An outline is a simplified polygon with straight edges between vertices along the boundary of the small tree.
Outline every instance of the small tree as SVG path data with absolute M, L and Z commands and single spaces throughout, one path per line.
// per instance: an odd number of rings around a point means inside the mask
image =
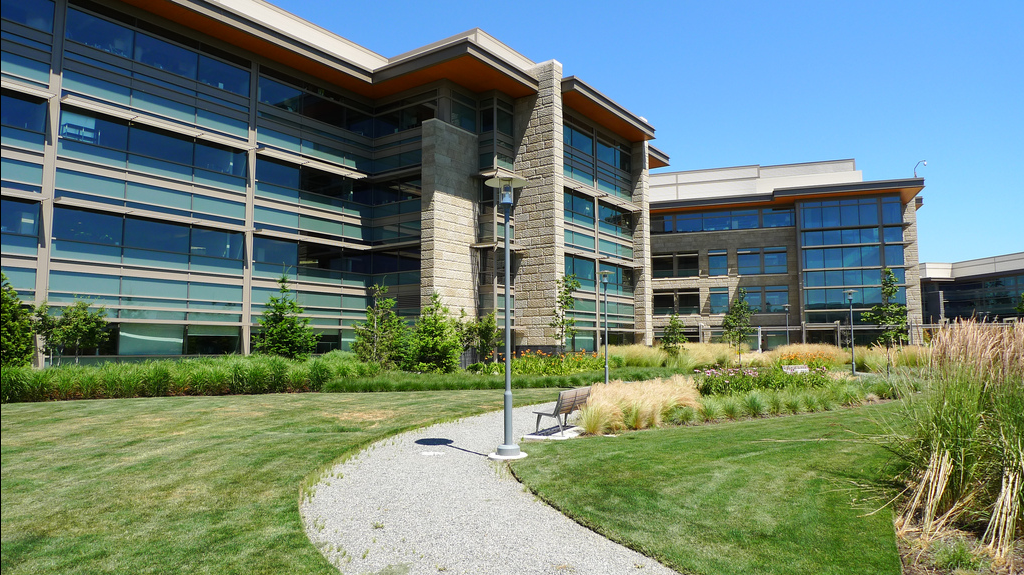
M 18 367 L 28 365 L 31 361 L 34 350 L 33 339 L 33 330 L 29 308 L 23 305 L 16 291 L 10 284 L 6 275 L 0 273 L 0 291 L 2 291 L 2 318 L 0 340 L 0 364 L 4 367 Z
M 455 326 L 456 321 L 449 316 L 449 309 L 443 305 L 439 293 L 433 292 L 428 307 L 423 309 L 414 329 L 413 353 L 409 363 L 412 370 L 419 371 L 450 373 L 458 370 L 461 352 L 463 348 L 459 333 Z
M 556 302 L 550 327 L 554 328 L 555 332 L 556 345 L 563 349 L 568 341 L 573 339 L 578 331 L 575 325 L 576 319 L 568 316 L 568 312 L 575 308 L 575 300 L 573 293 L 580 288 L 580 283 L 574 273 L 561 278 L 556 279 Z
M 394 312 L 395 300 L 385 297 L 388 290 L 387 286 L 375 285 L 370 288 L 374 304 L 366 308 L 366 321 L 355 326 L 355 341 L 352 347 L 360 361 L 377 363 L 389 369 L 403 362 L 403 349 L 408 329 L 406 323 Z
M 734 299 L 727 312 L 722 322 L 723 338 L 726 342 L 736 346 L 740 362 L 742 363 L 742 350 L 741 345 L 748 335 L 754 331 L 750 324 L 750 319 L 752 312 L 750 305 L 746 300 L 746 292 L 744 288 L 739 288 Z
M 907 341 L 907 306 L 894 302 L 898 292 L 897 278 L 890 268 L 883 269 L 881 292 L 882 297 L 881 302 L 862 314 L 862 319 L 865 323 L 879 325 L 883 330 L 876 340 L 876 343 L 884 343 L 886 347 L 887 369 L 888 375 L 891 363 L 890 353 L 893 345 Z
M 493 311 L 485 316 L 476 323 L 476 341 L 475 348 L 481 361 L 488 357 L 493 361 L 495 357 L 494 352 L 501 339 L 502 333 L 498 328 L 496 322 L 496 313 Z
M 320 336 L 309 325 L 309 317 L 301 317 L 305 310 L 290 296 L 287 275 L 278 279 L 280 296 L 270 296 L 266 309 L 259 321 L 260 331 L 254 338 L 253 350 L 260 354 L 277 355 L 292 359 L 307 359 L 315 350 Z
M 1017 314 L 1024 316 L 1024 291 L 1020 295 L 1019 300 L 1017 304 L 1014 309 Z M 1024 319 L 1024 317 L 1021 318 Z
M 672 356 L 677 356 L 682 349 L 683 344 L 689 342 L 683 331 L 684 327 L 677 313 L 673 312 L 668 323 L 665 328 L 660 343 L 661 348 Z
M 97 347 L 108 339 L 109 334 L 106 330 L 106 310 L 102 306 L 91 311 L 91 304 L 84 300 L 76 300 L 73 304 L 62 309 L 60 315 L 55 317 L 49 313 L 49 306 L 45 301 L 36 307 L 34 314 L 35 331 L 44 339 L 44 348 L 52 360 L 54 354 L 63 355 L 68 349 L 73 350 L 76 363 L 79 363 L 80 350 Z

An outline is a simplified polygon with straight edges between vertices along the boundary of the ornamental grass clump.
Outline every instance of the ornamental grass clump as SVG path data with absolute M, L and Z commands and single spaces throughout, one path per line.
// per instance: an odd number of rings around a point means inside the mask
M 906 464 L 901 478 L 908 485 L 898 505 L 897 528 L 900 534 L 915 531 L 928 539 L 953 526 L 972 529 L 982 534 L 982 543 L 997 561 L 1004 561 L 1024 532 L 1024 395 L 1024 321 L 1006 325 L 979 324 L 971 319 L 942 327 L 933 337 L 929 369 L 931 382 L 923 394 L 903 393 L 902 421 L 910 421 L 909 426 L 894 424 L 888 445 Z
M 698 404 L 698 395 L 691 379 L 680 374 L 669 378 L 635 382 L 612 381 L 607 385 L 593 384 L 587 404 L 578 415 L 578 424 L 587 434 L 596 435 L 628 429 L 634 430 L 659 427 L 672 410 L 682 407 L 696 408 Z
M 807 365 L 811 367 L 819 367 L 838 368 L 848 364 L 850 354 L 835 346 L 826 344 L 790 344 L 788 345 L 780 346 L 765 354 L 775 363 L 779 365 Z

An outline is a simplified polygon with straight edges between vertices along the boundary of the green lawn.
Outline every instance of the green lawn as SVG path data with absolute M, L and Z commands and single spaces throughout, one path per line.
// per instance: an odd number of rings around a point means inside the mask
M 378 439 L 429 422 L 500 409 L 503 399 L 501 391 L 451 391 L 366 394 L 312 394 L 100 400 L 3 405 L 0 409 L 2 457 L 2 548 L 0 568 L 5 575 L 27 574 L 144 573 L 175 574 L 336 573 L 306 538 L 298 511 L 300 486 L 329 464 Z M 554 399 L 557 390 L 533 389 L 516 391 L 516 402 L 532 403 Z
M 885 502 L 881 470 L 888 460 L 887 452 L 856 435 L 880 433 L 878 421 L 895 413 L 896 403 L 833 412 L 630 433 L 615 438 L 603 437 L 528 445 L 529 457 L 512 465 L 517 476 L 535 493 L 582 524 L 685 573 L 706 574 L 900 575 L 901 570 L 890 510 L 866 516 Z

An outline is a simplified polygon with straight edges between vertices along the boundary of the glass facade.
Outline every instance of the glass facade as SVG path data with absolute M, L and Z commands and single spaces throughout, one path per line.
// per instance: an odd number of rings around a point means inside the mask
M 806 320 L 810 323 L 830 323 L 837 320 L 848 323 L 850 303 L 845 292 L 853 289 L 854 320 L 859 323 L 862 312 L 881 302 L 881 277 L 885 267 L 892 269 L 900 284 L 906 283 L 904 255 L 902 205 L 898 195 L 799 203 L 800 219 L 801 261 L 803 272 L 803 297 Z M 906 304 L 906 288 L 901 284 L 896 302 Z

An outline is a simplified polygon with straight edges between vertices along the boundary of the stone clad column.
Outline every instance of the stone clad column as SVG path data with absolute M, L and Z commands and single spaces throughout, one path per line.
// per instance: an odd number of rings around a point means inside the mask
M 633 215 L 635 219 L 635 229 L 633 237 L 633 256 L 637 266 L 634 271 L 636 284 L 634 290 L 634 316 L 635 328 L 642 331 L 638 334 L 641 338 L 639 342 L 648 345 L 653 345 L 653 318 L 652 314 L 653 292 L 651 265 L 651 257 L 649 198 L 648 142 L 638 142 L 633 145 L 632 156 L 634 178 L 633 201 L 641 210 Z
M 478 135 L 436 119 L 424 121 L 422 128 L 422 169 L 421 308 L 428 305 L 432 292 L 437 291 L 455 316 L 462 308 L 474 319 L 477 314 L 477 285 L 474 272 L 472 244 L 476 241 L 476 227 L 478 204 L 478 184 L 476 179 L 478 158 Z
M 514 212 L 515 245 L 521 250 L 513 254 L 519 259 L 515 281 L 515 323 L 518 348 L 552 348 L 556 345 L 553 329 L 549 326 L 556 303 L 555 279 L 564 277 L 563 149 L 563 114 L 561 88 L 562 64 L 552 60 L 537 65 L 531 72 L 540 80 L 538 94 L 517 99 L 514 110 L 514 131 L 516 138 L 515 171 L 530 181 L 520 192 Z

